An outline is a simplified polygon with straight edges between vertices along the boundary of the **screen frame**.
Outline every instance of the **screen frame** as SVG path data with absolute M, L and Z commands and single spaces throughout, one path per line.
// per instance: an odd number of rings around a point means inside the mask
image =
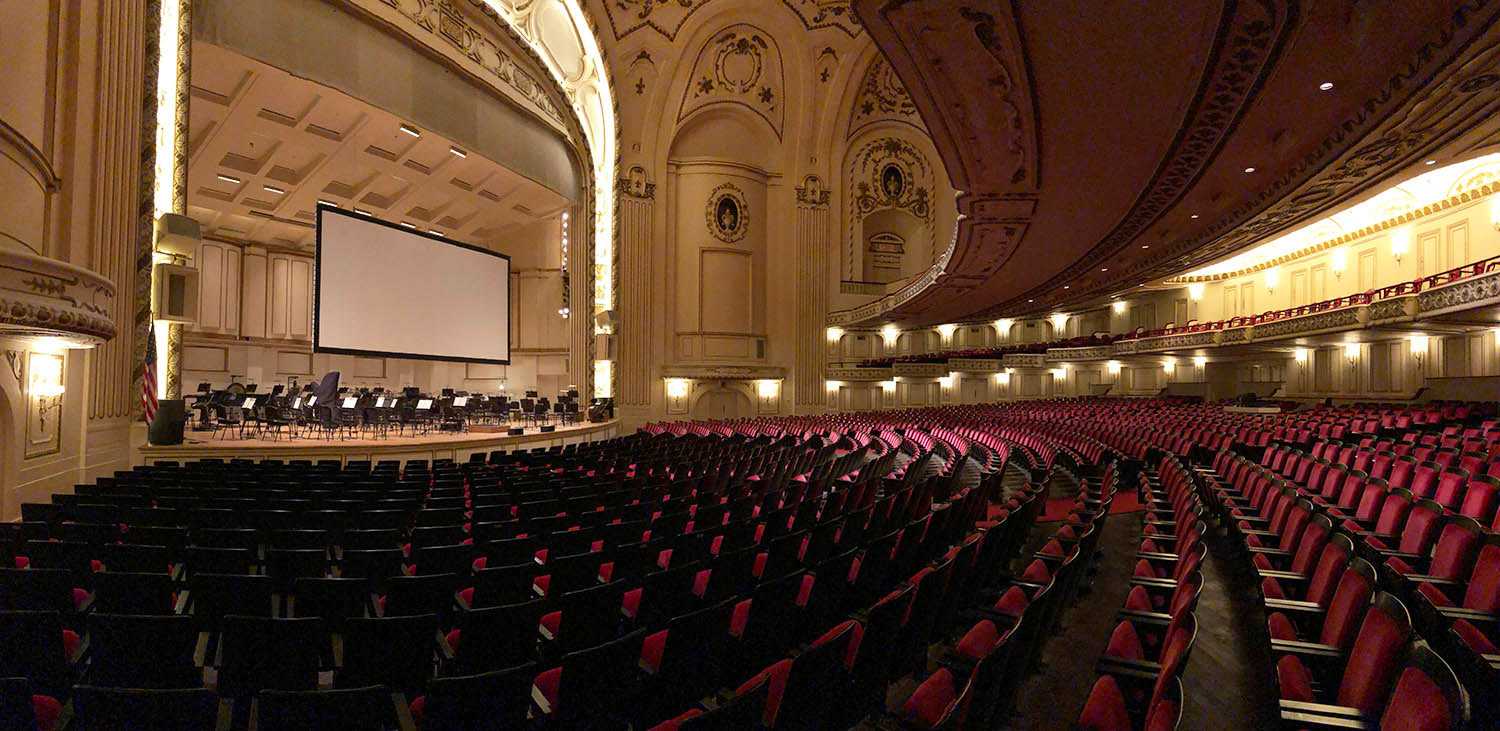
M 511 360 L 512 306 L 506 307 L 507 359 L 495 359 L 434 355 L 335 347 L 326 347 L 321 344 L 320 330 L 322 263 L 322 227 L 324 213 L 331 213 L 393 229 L 414 236 L 503 259 L 507 262 L 507 274 L 514 273 L 509 255 L 442 236 L 388 222 L 371 215 L 364 215 L 319 202 L 316 206 L 313 300 L 313 352 L 347 355 L 397 358 L 432 361 L 474 363 L 510 366 Z M 506 286 L 508 299 L 511 293 L 508 280 Z

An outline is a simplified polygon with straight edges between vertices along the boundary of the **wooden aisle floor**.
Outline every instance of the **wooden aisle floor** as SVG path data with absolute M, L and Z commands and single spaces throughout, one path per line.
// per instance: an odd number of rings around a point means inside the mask
M 1270 655 L 1264 639 L 1265 622 L 1253 576 L 1242 557 L 1230 555 L 1226 539 L 1210 527 L 1208 559 L 1204 562 L 1204 586 L 1196 613 L 1199 631 L 1182 680 L 1186 700 L 1179 729 L 1234 731 L 1276 727 L 1276 695 Z M 1095 663 L 1104 650 L 1128 591 L 1141 531 L 1139 514 L 1116 514 L 1107 521 L 1100 544 L 1102 555 L 1091 587 L 1063 616 L 1059 633 L 1048 641 L 1042 653 L 1042 667 L 1021 687 L 1014 712 L 1001 727 L 1012 731 L 1073 728 L 1096 678 Z M 1027 550 L 1034 551 L 1057 528 L 1056 522 L 1034 527 Z M 1055 477 L 1050 485 L 1049 497 L 1072 495 L 1077 486 L 1071 479 Z

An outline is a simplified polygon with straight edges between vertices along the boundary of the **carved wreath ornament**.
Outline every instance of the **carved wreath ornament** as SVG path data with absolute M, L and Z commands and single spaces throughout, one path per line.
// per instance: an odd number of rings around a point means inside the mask
M 734 243 L 743 239 L 748 231 L 749 225 L 749 209 L 742 192 L 732 183 L 724 183 L 713 189 L 709 196 L 705 213 L 708 230 L 717 239 L 726 243 Z

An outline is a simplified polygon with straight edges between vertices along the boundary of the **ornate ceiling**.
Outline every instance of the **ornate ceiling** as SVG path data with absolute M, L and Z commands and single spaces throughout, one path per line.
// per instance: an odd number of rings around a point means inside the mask
M 1088 304 L 1212 261 L 1361 199 L 1423 167 L 1424 160 L 1452 161 L 1476 156 L 1500 143 L 1500 4 L 1486 0 L 1367 3 L 1316 3 L 1287 0 L 1158 3 L 978 0 L 960 5 L 942 0 L 852 0 L 853 10 L 909 90 L 959 194 L 961 221 L 952 248 L 929 273 L 865 311 L 902 323 L 923 324 L 1034 314 Z
M 195 42 L 189 135 L 188 212 L 202 224 L 205 236 L 312 251 L 316 203 L 324 199 L 347 209 L 364 210 L 380 218 L 476 243 L 495 243 L 507 229 L 557 215 L 569 204 L 563 196 L 461 147 L 426 129 L 417 136 L 401 131 L 405 121 L 352 97 L 214 45 Z

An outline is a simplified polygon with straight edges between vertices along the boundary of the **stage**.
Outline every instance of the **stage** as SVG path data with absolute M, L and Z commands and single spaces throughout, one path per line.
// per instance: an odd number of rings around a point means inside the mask
M 472 454 L 500 450 L 529 449 L 604 440 L 617 436 L 618 420 L 559 427 L 554 432 L 542 433 L 535 427 L 527 428 L 524 435 L 512 436 L 503 432 L 433 432 L 425 435 L 343 439 L 303 438 L 295 439 L 245 438 L 212 438 L 210 432 L 188 432 L 183 444 L 168 446 L 142 446 L 136 452 L 136 464 L 146 464 L 162 460 L 186 461 L 205 458 L 302 459 L 372 460 L 450 459 L 460 462 L 467 462 Z

